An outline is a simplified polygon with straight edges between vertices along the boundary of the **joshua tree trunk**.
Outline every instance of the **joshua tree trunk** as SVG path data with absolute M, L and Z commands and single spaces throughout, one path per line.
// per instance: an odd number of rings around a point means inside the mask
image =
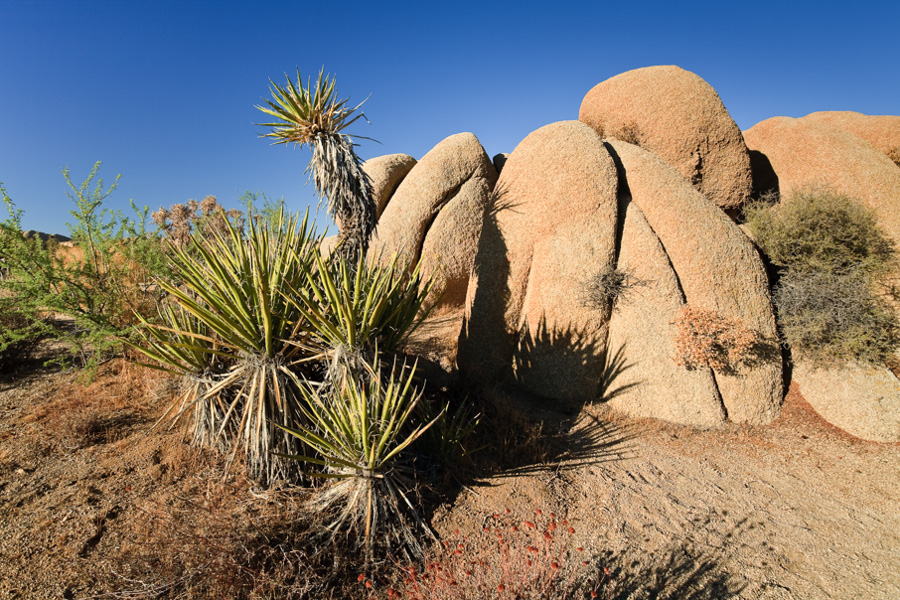
M 375 227 L 375 209 L 372 193 L 371 181 L 363 170 L 349 138 L 343 135 L 320 135 L 313 144 L 313 157 L 310 164 L 316 188 L 321 196 L 326 197 L 329 214 L 338 226 L 341 241 L 340 252 L 353 266 L 366 253 Z

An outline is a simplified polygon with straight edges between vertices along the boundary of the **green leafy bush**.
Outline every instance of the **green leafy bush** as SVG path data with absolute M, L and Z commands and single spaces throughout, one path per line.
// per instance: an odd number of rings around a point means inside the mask
M 879 228 L 874 213 L 850 197 L 825 190 L 812 188 L 797 193 L 787 200 L 774 206 L 755 204 L 746 210 L 747 221 L 760 248 L 779 269 L 779 278 L 774 290 L 774 299 L 785 340 L 795 353 L 818 362 L 854 360 L 868 362 L 882 362 L 900 347 L 900 321 L 895 304 L 890 301 L 897 272 L 896 250 L 892 242 Z
M 0 289 L 19 315 L 33 322 L 37 315 L 61 315 L 74 321 L 74 328 L 54 327 L 48 322 L 31 330 L 69 342 L 73 353 L 88 366 L 93 366 L 122 350 L 122 341 L 131 335 L 136 314 L 152 315 L 160 295 L 158 289 L 150 285 L 151 279 L 165 273 L 165 259 L 158 239 L 147 230 L 147 209 L 140 210 L 132 204 L 137 216 L 132 218 L 103 207 L 103 202 L 116 188 L 119 177 L 105 190 L 101 179 L 94 182 L 100 167 L 99 161 L 79 186 L 71 181 L 68 169 L 62 171 L 70 191 L 69 196 L 75 204 L 74 223 L 68 224 L 73 244 L 61 244 L 52 239 L 44 242 L 37 237 L 25 240 L 21 225 L 23 211 L 17 208 L 4 189 L 0 187 L 9 217 L 0 224 L 0 264 L 4 272 Z

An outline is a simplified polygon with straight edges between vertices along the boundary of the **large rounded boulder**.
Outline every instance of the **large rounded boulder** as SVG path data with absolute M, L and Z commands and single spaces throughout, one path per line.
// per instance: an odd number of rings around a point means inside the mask
M 376 223 L 382 214 L 388 202 L 401 182 L 417 162 L 414 157 L 401 153 L 375 157 L 366 161 L 362 165 L 363 170 L 370 179 L 372 186 L 372 194 L 376 209 Z
M 781 355 L 778 351 L 774 312 L 764 265 L 753 244 L 729 218 L 704 196 L 691 187 L 677 171 L 654 154 L 629 143 L 611 139 L 609 146 L 621 169 L 622 184 L 627 185 L 632 201 L 639 209 L 656 236 L 675 274 L 687 305 L 716 316 L 723 323 L 737 323 L 759 340 L 753 347 L 754 355 L 749 355 L 733 368 L 715 370 L 715 379 L 728 419 L 736 422 L 765 423 L 772 421 L 779 413 L 783 395 Z
M 596 400 L 603 364 L 609 310 L 585 302 L 584 289 L 597 272 L 613 263 L 615 248 L 617 212 L 617 180 L 615 164 L 595 131 L 577 120 L 549 124 L 530 134 L 513 150 L 503 168 L 484 225 L 466 302 L 466 314 L 458 352 L 458 366 L 465 375 L 482 383 L 513 381 L 529 392 L 564 402 Z
M 834 365 L 822 367 L 799 360 L 794 368 L 793 378 L 798 384 L 803 397 L 825 420 L 852 435 L 867 440 L 881 442 L 900 442 L 900 380 L 889 370 L 880 366 L 857 364 Z
M 405 176 L 391 197 L 378 222 L 369 253 L 375 256 L 387 257 L 397 253 L 405 264 L 412 265 L 422 259 L 423 274 L 435 276 L 442 291 L 441 307 L 462 306 L 480 235 L 484 216 L 497 176 L 495 168 L 477 138 L 472 133 L 461 133 L 446 138 L 425 155 Z
M 881 228 L 900 247 L 900 169 L 885 155 L 868 142 L 838 127 L 805 118 L 774 117 L 758 123 L 744 133 L 748 146 L 765 157 L 774 173 L 782 199 L 789 199 L 793 191 L 823 186 L 834 192 L 845 194 L 863 203 L 876 213 Z
M 698 75 L 675 66 L 654 66 L 634 70 L 612 77 L 591 89 L 583 99 L 578 119 L 592 127 L 604 138 L 613 138 L 633 143 L 655 153 L 677 169 L 699 191 L 720 207 L 726 209 L 738 208 L 749 199 L 751 192 L 750 158 L 740 130 L 728 113 L 716 91 Z
M 900 116 L 888 115 L 868 115 L 851 111 L 821 111 L 812 113 L 802 118 L 803 121 L 819 123 L 842 129 L 867 141 L 880 151 L 885 154 L 900 167 Z
M 673 356 L 673 340 L 678 335 L 676 323 L 686 304 L 679 282 L 662 245 L 640 209 L 631 199 L 627 185 L 620 185 L 620 212 L 624 217 L 616 271 L 625 277 L 624 285 L 615 299 L 609 325 L 607 366 L 608 376 L 603 395 L 611 407 L 619 412 L 636 417 L 650 417 L 698 427 L 712 427 L 722 423 L 726 416 L 711 370 L 707 366 L 688 370 L 677 363 Z

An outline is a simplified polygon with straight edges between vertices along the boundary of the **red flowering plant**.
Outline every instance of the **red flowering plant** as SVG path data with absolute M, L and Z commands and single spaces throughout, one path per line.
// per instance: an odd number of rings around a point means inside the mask
M 453 537 L 445 540 L 428 555 L 422 569 L 411 566 L 402 567 L 391 585 L 380 586 L 379 596 L 400 600 L 469 600 L 493 598 L 504 600 L 557 598 L 562 599 L 586 596 L 599 597 L 601 586 L 609 583 L 609 570 L 593 565 L 586 550 L 574 543 L 576 529 L 568 520 L 537 510 L 529 519 L 515 520 L 507 509 L 504 515 L 494 514 L 486 519 L 484 534 L 477 543 L 456 530 Z M 374 592 L 374 581 L 362 575 L 360 581 L 369 593 Z

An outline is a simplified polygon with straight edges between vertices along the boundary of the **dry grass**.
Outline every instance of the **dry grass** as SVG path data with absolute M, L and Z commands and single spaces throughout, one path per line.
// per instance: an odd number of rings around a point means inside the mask
M 741 366 L 752 363 L 757 357 L 757 348 L 760 344 L 759 336 L 738 319 L 725 317 L 713 311 L 686 305 L 675 323 L 677 330 L 675 341 L 675 357 L 676 363 L 688 369 L 708 367 L 724 372 L 731 373 L 737 372 Z

